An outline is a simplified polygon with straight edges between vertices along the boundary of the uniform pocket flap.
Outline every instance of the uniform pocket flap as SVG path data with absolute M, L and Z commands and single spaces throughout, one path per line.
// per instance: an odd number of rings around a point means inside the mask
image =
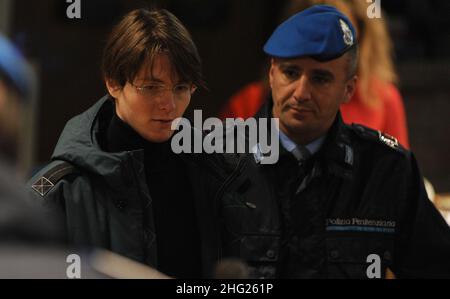
M 280 237 L 275 235 L 271 236 L 263 235 L 244 235 L 241 241 L 241 254 L 243 259 L 247 261 L 256 262 L 273 262 L 278 260 L 279 254 L 279 245 Z
M 355 263 L 366 263 L 369 255 L 374 254 L 378 255 L 380 259 L 388 263 L 392 261 L 393 247 L 393 241 L 389 238 L 381 238 L 376 236 L 372 237 L 367 236 L 361 237 L 363 236 L 347 237 L 339 236 L 337 237 L 331 237 L 327 238 L 327 259 L 332 262 Z

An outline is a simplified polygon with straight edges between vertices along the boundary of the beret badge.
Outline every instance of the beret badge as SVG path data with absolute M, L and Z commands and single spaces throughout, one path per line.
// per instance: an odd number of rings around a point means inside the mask
M 343 38 L 344 42 L 347 46 L 351 46 L 353 43 L 353 35 L 349 27 L 346 22 L 344 22 L 341 18 L 340 20 L 340 24 L 343 34 Z

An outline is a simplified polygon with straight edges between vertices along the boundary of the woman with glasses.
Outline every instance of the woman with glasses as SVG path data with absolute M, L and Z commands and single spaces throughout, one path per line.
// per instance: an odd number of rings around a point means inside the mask
M 188 31 L 173 14 L 165 10 L 141 10 L 128 13 L 113 30 L 106 44 L 103 57 L 102 71 L 108 94 L 88 110 L 68 122 L 52 155 L 52 162 L 30 180 L 31 193 L 40 199 L 56 213 L 63 215 L 69 243 L 77 246 L 102 247 L 151 266 L 168 275 L 183 278 L 200 277 L 204 272 L 205 265 L 201 230 L 195 192 L 202 188 L 191 181 L 199 177 L 192 172 L 192 167 L 171 151 L 170 140 L 174 132 L 171 128 L 172 121 L 183 115 L 197 87 L 202 86 L 201 63 L 196 47 Z

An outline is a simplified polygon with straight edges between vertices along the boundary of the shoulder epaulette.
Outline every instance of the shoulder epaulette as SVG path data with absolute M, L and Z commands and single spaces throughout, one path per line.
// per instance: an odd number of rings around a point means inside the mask
M 70 163 L 63 161 L 58 161 L 51 167 L 41 176 L 32 184 L 31 188 L 39 194 L 39 195 L 44 196 L 55 186 L 58 181 L 69 174 L 74 173 L 78 170 Z
M 391 148 L 402 152 L 405 150 L 401 145 L 396 138 L 380 131 L 369 128 L 359 124 L 352 124 L 351 127 L 354 132 L 359 136 L 364 139 L 371 140 L 378 142 L 380 142 L 385 145 L 386 145 Z

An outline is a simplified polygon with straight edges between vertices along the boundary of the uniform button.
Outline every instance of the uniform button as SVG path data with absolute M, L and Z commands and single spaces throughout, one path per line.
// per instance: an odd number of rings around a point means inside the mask
M 272 259 L 273 258 L 275 257 L 275 253 L 274 250 L 270 249 L 266 252 L 266 256 Z
M 125 201 L 123 200 L 119 200 L 117 203 L 117 207 L 119 210 L 123 210 L 125 207 Z
M 144 231 L 144 243 L 148 245 L 152 245 L 153 243 L 153 237 L 154 237 L 151 230 L 147 228 L 145 228 Z
M 330 253 L 330 257 L 334 259 L 338 258 L 339 256 L 340 255 L 338 250 L 332 250 Z

